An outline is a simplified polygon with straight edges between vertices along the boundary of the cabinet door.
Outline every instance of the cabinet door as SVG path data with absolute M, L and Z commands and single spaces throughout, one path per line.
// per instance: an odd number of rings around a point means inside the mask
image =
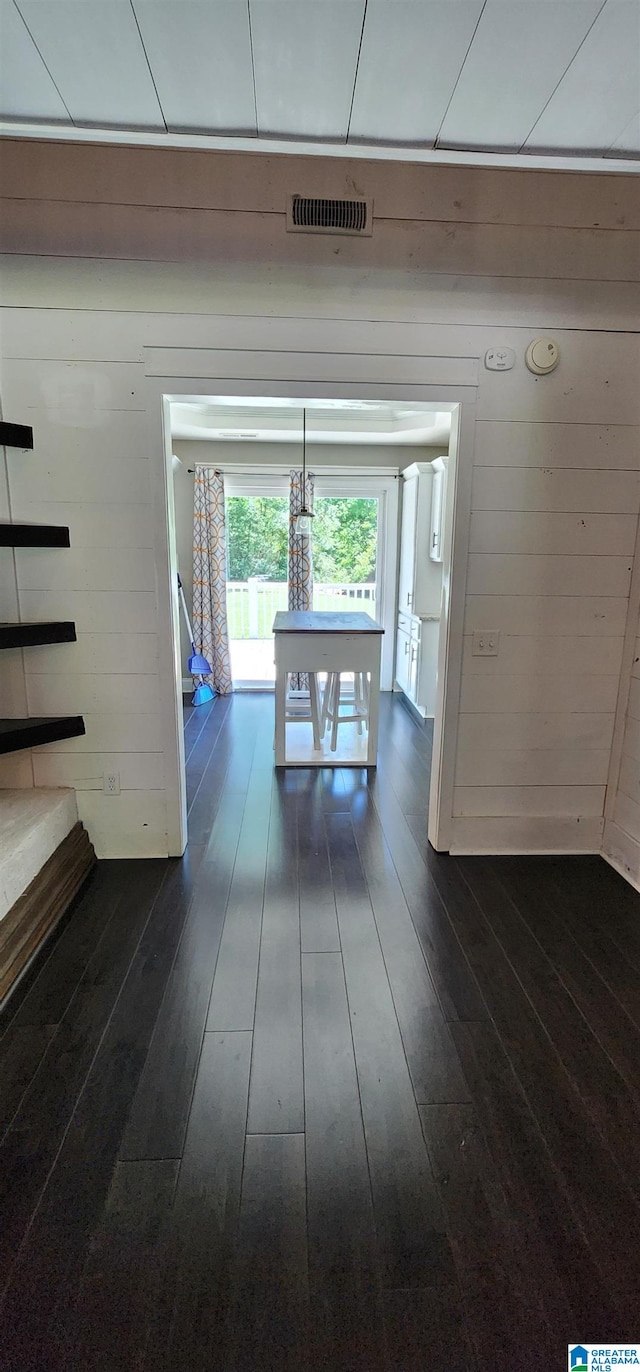
M 409 694 L 410 684 L 410 651 L 411 645 L 409 634 L 402 630 L 398 630 L 397 637 L 396 664 L 396 679 L 397 683 L 405 693 Z
M 418 700 L 418 687 L 420 656 L 421 647 L 419 639 L 414 638 L 410 638 L 409 645 L 409 677 L 408 686 L 405 691 L 412 701 L 417 704 Z
M 415 593 L 416 522 L 418 501 L 418 476 L 403 481 L 400 563 L 398 609 L 405 614 L 413 612 Z

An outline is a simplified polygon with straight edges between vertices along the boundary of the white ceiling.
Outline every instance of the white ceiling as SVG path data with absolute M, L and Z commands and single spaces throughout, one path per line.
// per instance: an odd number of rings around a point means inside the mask
M 431 446 L 446 447 L 449 441 L 451 414 L 426 406 L 367 401 L 328 401 L 304 405 L 307 444 Z M 303 428 L 303 408 L 298 400 L 237 398 L 230 401 L 203 398 L 197 401 L 171 402 L 171 438 L 224 442 L 248 442 L 302 444 Z
M 153 134 L 201 134 L 270 140 L 324 142 L 328 145 L 467 150 L 513 154 L 624 158 L 640 155 L 640 0 L 0 0 L 0 117 L 7 125 L 149 132 Z

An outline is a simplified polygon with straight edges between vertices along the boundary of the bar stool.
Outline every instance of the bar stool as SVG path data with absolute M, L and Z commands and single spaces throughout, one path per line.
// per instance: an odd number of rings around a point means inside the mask
M 313 744 L 315 752 L 321 750 L 322 745 L 321 738 L 321 711 L 317 673 L 308 671 L 309 693 L 308 701 L 303 695 L 297 696 L 292 696 L 289 686 L 285 698 L 285 723 L 290 722 L 311 722 L 313 733 Z
M 323 698 L 320 728 L 322 737 L 331 725 L 331 751 L 335 752 L 337 748 L 337 733 L 339 725 L 343 723 L 357 723 L 357 733 L 362 736 L 363 728 L 368 729 L 369 717 L 369 680 L 366 672 L 353 672 L 353 693 L 348 695 L 342 693 L 341 672 L 330 672 L 327 677 Z M 341 705 L 352 709 L 352 713 L 340 713 Z

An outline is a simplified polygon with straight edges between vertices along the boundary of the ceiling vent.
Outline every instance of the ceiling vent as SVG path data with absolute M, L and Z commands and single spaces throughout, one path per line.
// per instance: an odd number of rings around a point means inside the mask
M 287 210 L 287 231 L 355 236 L 371 236 L 373 225 L 373 201 L 364 199 L 336 199 L 309 197 L 294 194 L 289 199 Z

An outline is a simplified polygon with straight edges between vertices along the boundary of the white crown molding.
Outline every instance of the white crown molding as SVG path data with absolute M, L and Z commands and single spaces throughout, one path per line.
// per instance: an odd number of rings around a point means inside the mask
M 0 138 L 155 148 L 271 154 L 376 161 L 395 161 L 425 165 L 479 167 L 499 169 L 640 175 L 640 158 L 588 157 L 426 149 L 408 146 L 388 146 L 242 137 L 81 128 L 74 126 L 14 123 L 0 120 Z

